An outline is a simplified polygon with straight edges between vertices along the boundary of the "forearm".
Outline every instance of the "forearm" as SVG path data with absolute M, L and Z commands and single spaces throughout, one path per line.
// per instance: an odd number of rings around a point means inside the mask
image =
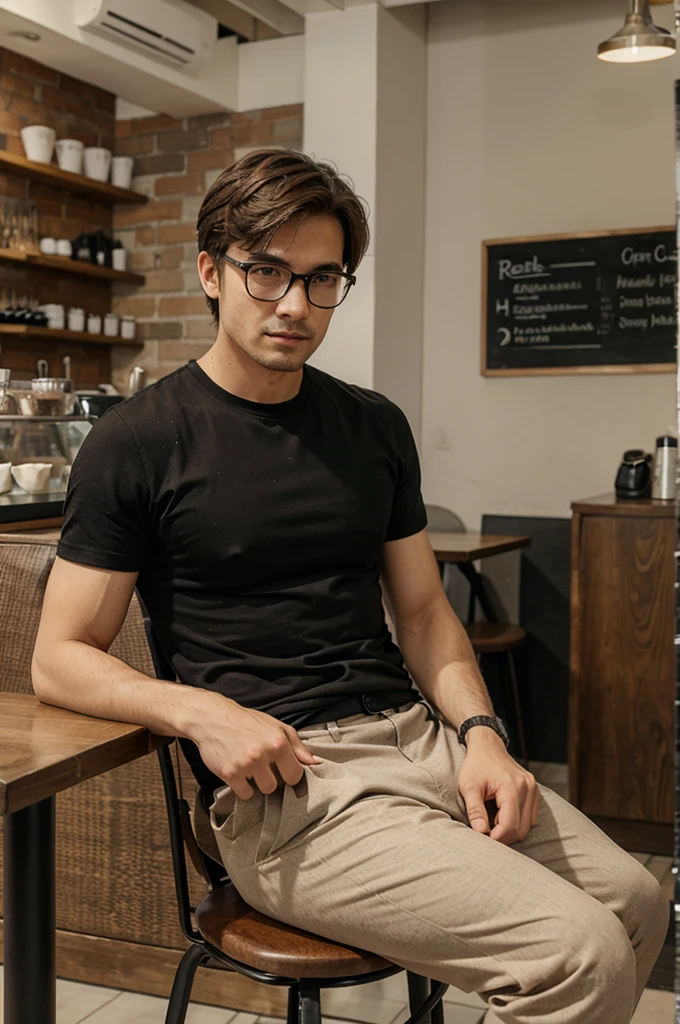
M 495 715 L 487 689 L 477 665 L 474 653 L 464 628 L 448 603 L 443 601 L 435 604 L 416 621 L 398 625 L 398 641 L 408 669 L 420 690 L 429 702 L 438 708 L 447 720 L 457 728 L 468 718 L 477 715 Z M 471 730 L 470 736 L 480 732 L 486 733 L 490 730 Z
M 33 659 L 32 674 L 36 695 L 44 702 L 96 717 L 143 725 L 156 734 L 195 739 L 202 725 L 210 719 L 216 702 L 229 699 L 194 687 L 158 680 L 137 671 L 112 655 L 81 641 L 70 640 L 54 644 L 42 651 L 37 649 Z

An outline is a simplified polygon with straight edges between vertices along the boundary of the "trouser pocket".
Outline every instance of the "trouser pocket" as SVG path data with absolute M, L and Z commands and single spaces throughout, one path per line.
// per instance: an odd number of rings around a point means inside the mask
M 307 766 L 303 766 L 303 776 L 295 786 L 281 784 L 272 794 L 262 794 L 258 789 L 248 800 L 239 799 L 227 785 L 216 792 L 210 813 L 212 827 L 220 840 L 222 856 L 226 857 L 231 849 L 236 848 L 255 863 L 260 863 L 305 837 L 314 825 L 325 816 L 328 808 L 328 791 L 316 786 L 315 772 L 324 771 L 324 766 L 314 766 L 314 772 Z

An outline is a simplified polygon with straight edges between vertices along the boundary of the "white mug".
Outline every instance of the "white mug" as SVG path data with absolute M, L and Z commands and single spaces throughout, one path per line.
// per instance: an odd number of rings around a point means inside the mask
M 113 313 L 107 313 L 104 318 L 103 331 L 104 335 L 114 337 L 118 335 L 119 327 L 119 316 Z
M 85 175 L 93 179 L 101 181 L 107 181 L 111 162 L 112 154 L 110 150 L 102 147 L 88 147 L 84 149 L 84 165 Z
M 126 339 L 134 339 L 136 331 L 136 319 L 132 316 L 122 316 L 120 323 L 120 337 Z
M 56 239 L 50 236 L 41 237 L 39 244 L 40 252 L 47 255 L 52 255 L 56 254 L 57 248 L 57 243 Z
M 111 165 L 111 183 L 118 187 L 129 189 L 131 184 L 133 165 L 133 158 L 129 156 L 117 156 L 112 158 Z
M 56 241 L 56 254 L 65 257 L 71 258 L 72 254 L 72 244 L 68 239 L 62 238 Z
M 50 163 L 53 155 L 56 135 L 55 130 L 49 127 L 40 125 L 32 125 L 22 129 L 20 134 L 26 155 L 29 160 L 41 163 Z
M 55 144 L 57 159 L 60 168 L 65 171 L 78 174 L 82 174 L 83 156 L 84 146 L 82 142 L 76 139 L 58 139 Z
M 113 269 L 119 271 L 125 271 L 127 264 L 127 251 L 123 248 L 114 248 L 112 251 L 112 261 Z
M 12 490 L 13 482 L 11 472 L 11 463 L 0 463 L 0 494 L 5 493 Z
M 85 314 L 82 308 L 73 307 L 68 310 L 67 317 L 67 326 L 69 331 L 83 331 L 85 327 Z

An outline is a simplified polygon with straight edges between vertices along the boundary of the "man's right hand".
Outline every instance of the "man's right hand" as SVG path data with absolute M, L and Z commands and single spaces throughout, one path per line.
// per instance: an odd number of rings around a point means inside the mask
M 285 784 L 296 785 L 303 776 L 303 765 L 319 764 L 323 760 L 310 753 L 294 728 L 263 712 L 245 708 L 232 700 L 220 696 L 219 710 L 212 705 L 210 714 L 192 736 L 199 747 L 202 759 L 208 768 L 228 785 L 240 799 L 249 799 L 254 793 L 251 780 L 264 795 L 276 791 L 279 781 L 274 771 L 274 766 Z

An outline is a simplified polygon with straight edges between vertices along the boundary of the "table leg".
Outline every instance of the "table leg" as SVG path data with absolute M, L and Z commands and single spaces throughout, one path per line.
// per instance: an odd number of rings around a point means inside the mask
M 497 622 L 498 618 L 492 606 L 484 589 L 481 577 L 473 565 L 469 562 L 457 562 L 456 566 L 470 583 L 471 590 L 479 604 L 486 620 L 490 622 Z
M 55 800 L 51 797 L 4 816 L 4 1024 L 56 1024 L 55 831 Z

